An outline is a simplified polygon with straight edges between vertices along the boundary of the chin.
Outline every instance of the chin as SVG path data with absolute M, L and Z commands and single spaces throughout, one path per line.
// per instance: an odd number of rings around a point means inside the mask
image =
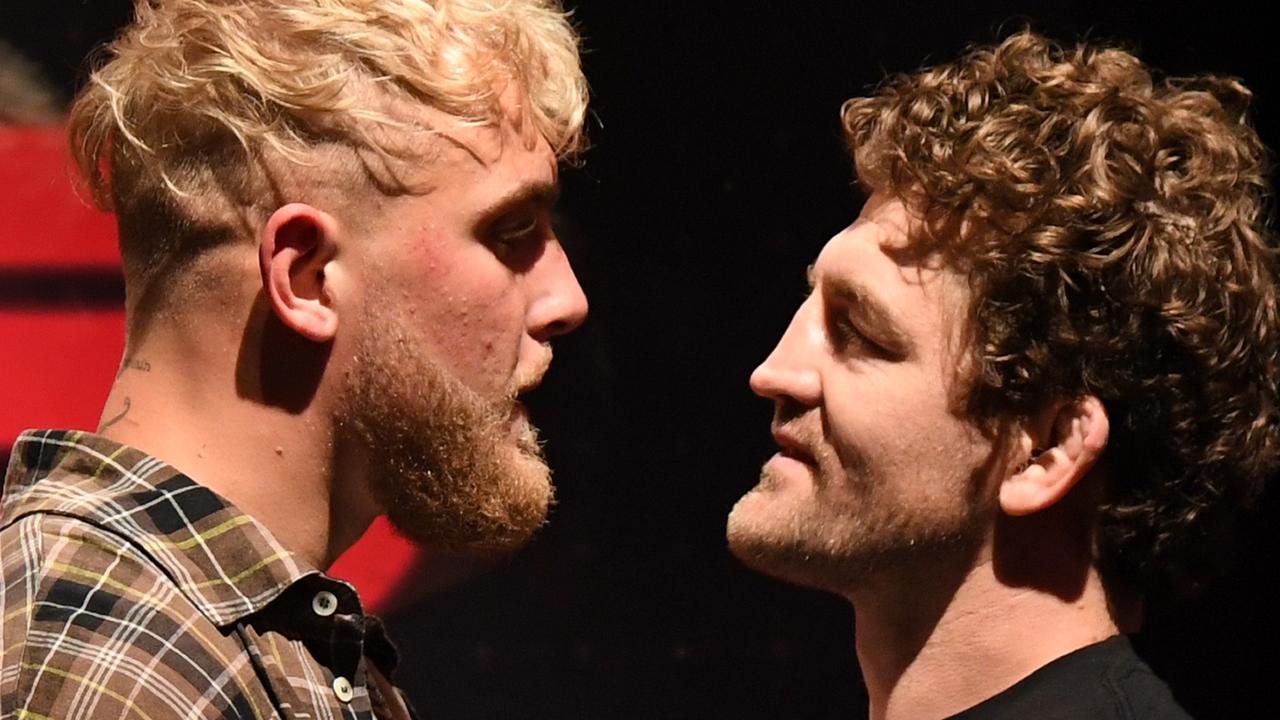
M 746 564 L 755 569 L 774 574 L 770 567 L 775 564 L 772 558 L 781 554 L 780 549 L 794 544 L 795 529 L 787 519 L 795 514 L 783 511 L 779 489 L 757 486 L 739 499 L 729 514 L 726 529 L 726 535 L 731 552 Z
M 818 553 L 797 538 L 785 539 L 745 520 L 731 516 L 727 533 L 730 550 L 744 565 L 755 571 L 790 584 L 841 593 L 844 589 L 833 581 L 833 576 L 841 574 L 831 571 L 832 560 Z
M 512 448 L 511 457 L 505 464 L 505 476 L 494 480 L 505 487 L 491 494 L 492 502 L 486 506 L 475 507 L 472 515 L 464 523 L 478 529 L 474 536 L 463 540 L 464 549 L 483 553 L 504 554 L 526 546 L 546 523 L 554 495 L 550 470 L 541 457 L 522 448 Z
M 806 504 L 814 501 L 812 483 L 789 472 L 780 472 L 774 466 L 776 461 L 770 461 L 762 470 L 758 483 L 739 499 L 731 511 L 728 520 L 728 534 L 731 541 L 735 536 L 744 537 L 777 535 L 786 536 L 795 532 L 796 519 L 806 515 Z
M 545 523 L 554 494 L 549 469 L 533 445 L 532 451 L 515 442 L 491 444 L 483 450 L 476 448 L 446 465 L 400 464 L 395 481 L 381 483 L 383 503 L 390 521 L 404 536 L 417 543 L 470 554 L 501 555 L 524 546 Z
M 790 483 L 766 480 L 744 495 L 735 505 L 728 517 L 726 534 L 730 550 L 746 567 L 784 582 L 845 595 L 850 585 L 861 575 L 857 551 L 850 552 L 850 539 L 833 533 L 833 520 L 822 516 L 809 503 L 814 499 Z

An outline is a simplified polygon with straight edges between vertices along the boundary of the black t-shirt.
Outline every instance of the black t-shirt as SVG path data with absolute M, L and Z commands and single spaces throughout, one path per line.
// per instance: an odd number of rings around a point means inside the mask
M 1128 639 L 1122 635 L 1084 647 L 1049 663 L 1011 687 L 975 706 L 953 716 L 948 720 L 990 720 L 1007 719 L 1066 720 L 1087 719 L 1110 720 L 1190 720 L 1190 716 L 1177 704 L 1168 688 L 1135 653 Z

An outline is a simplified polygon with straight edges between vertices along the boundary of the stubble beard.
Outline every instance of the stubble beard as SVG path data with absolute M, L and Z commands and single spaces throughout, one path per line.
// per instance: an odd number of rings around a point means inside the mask
M 372 319 L 359 345 L 339 418 L 339 438 L 359 445 L 366 454 L 371 493 L 394 527 L 413 542 L 454 551 L 500 554 L 525 545 L 545 520 L 553 496 L 549 470 L 543 458 L 535 429 L 527 423 L 513 439 L 509 423 L 514 402 L 514 388 L 501 398 L 484 399 L 423 354 L 424 344 L 412 341 L 404 323 L 384 318 Z
M 981 544 L 986 530 L 982 502 L 958 482 L 951 502 L 927 507 L 912 507 L 893 494 L 894 490 L 862 477 L 848 478 L 844 472 L 824 467 L 812 487 L 799 488 L 795 479 L 778 477 L 767 465 L 762 471 L 759 484 L 736 503 L 728 518 L 727 535 L 731 551 L 749 567 L 784 581 L 850 597 L 879 583 L 890 571 L 897 575 L 928 574 L 928 568 L 951 558 L 970 558 Z M 831 481 L 854 485 L 855 491 L 835 499 L 822 491 Z M 805 498 L 794 497 L 799 491 L 812 493 Z

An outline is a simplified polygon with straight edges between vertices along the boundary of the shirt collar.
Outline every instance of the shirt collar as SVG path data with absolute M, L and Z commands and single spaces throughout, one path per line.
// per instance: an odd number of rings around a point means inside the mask
M 172 579 L 184 596 L 216 625 L 228 625 L 263 608 L 298 579 L 320 572 L 300 557 L 285 549 L 265 526 L 207 488 L 159 460 L 133 448 L 93 434 L 61 430 L 32 430 L 22 433 L 15 442 L 0 506 L 3 527 L 33 513 L 50 513 L 79 518 L 120 535 L 149 557 Z

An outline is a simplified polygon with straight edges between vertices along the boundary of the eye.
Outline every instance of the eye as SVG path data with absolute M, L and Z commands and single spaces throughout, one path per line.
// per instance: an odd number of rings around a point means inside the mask
M 502 221 L 495 225 L 491 233 L 491 241 L 496 244 L 509 247 L 521 243 L 540 230 L 540 224 L 537 217 L 517 217 Z
M 537 216 L 522 214 L 501 219 L 492 225 L 486 234 L 486 242 L 494 253 L 506 262 L 537 244 L 543 233 L 543 224 Z
M 843 313 L 834 313 L 829 322 L 829 334 L 834 348 L 839 351 L 850 350 L 857 351 L 879 357 L 888 356 L 887 351 L 868 337 L 849 316 Z
M 485 243 L 496 257 L 505 264 L 517 270 L 525 268 L 539 256 L 546 241 L 553 236 L 551 232 L 549 222 L 544 214 L 532 213 L 517 213 L 500 219 L 491 225 L 485 233 Z

